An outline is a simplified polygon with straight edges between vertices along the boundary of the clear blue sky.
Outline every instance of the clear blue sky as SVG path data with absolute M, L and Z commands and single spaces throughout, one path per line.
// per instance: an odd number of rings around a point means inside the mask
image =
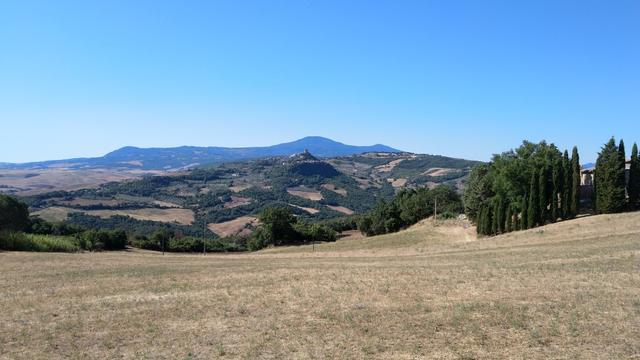
M 590 161 L 610 135 L 623 136 L 627 144 L 640 140 L 640 1 L 350 1 L 306 0 L 284 1 L 50 1 L 6 0 L 0 1 L 0 162 L 19 162 L 85 156 L 98 156 L 122 146 L 160 147 L 185 145 L 238 146 L 268 145 L 317 134 L 355 145 L 382 143 L 409 151 L 487 160 L 493 154 L 516 146 L 524 139 L 547 139 L 563 148 L 579 144 L 584 161 Z

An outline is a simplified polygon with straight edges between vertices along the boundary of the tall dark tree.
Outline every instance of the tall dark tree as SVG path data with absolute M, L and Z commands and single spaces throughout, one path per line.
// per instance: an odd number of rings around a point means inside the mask
M 525 193 L 521 200 L 521 211 L 520 224 L 519 228 L 520 230 L 524 230 L 528 228 L 528 205 L 527 201 L 529 196 Z
M 482 207 L 476 210 L 476 231 L 478 235 L 484 235 L 484 223 L 486 214 L 486 210 Z
M 625 207 L 625 193 L 624 168 L 620 160 L 620 153 L 618 148 L 615 143 L 615 139 L 611 138 L 608 143 L 604 146 L 599 154 L 596 164 L 595 180 L 596 194 L 596 209 L 597 213 L 613 213 L 622 211 Z
M 552 182 L 553 186 L 552 189 L 551 206 L 550 213 L 551 219 L 550 217 L 551 222 L 556 222 L 558 218 L 558 197 L 561 191 L 562 182 L 561 165 L 561 161 L 554 161 L 552 169 Z
M 625 147 L 623 139 L 620 139 L 620 141 L 618 147 L 618 152 L 620 163 L 619 168 L 623 170 L 619 173 L 620 179 L 619 178 L 619 183 L 623 183 L 625 187 L 625 201 L 626 199 L 626 173 L 625 169 L 626 165 L 626 156 Z
M 580 164 L 579 156 L 577 147 L 575 145 L 572 150 L 571 165 L 571 177 L 572 179 L 570 205 L 570 217 L 573 218 L 578 215 L 580 199 L 580 187 L 581 183 Z
M 640 193 L 640 161 L 638 157 L 638 148 L 635 142 L 632 148 L 631 159 L 629 174 L 629 178 L 627 188 L 628 189 L 629 203 L 631 209 L 635 209 L 639 207 Z
M 26 230 L 30 223 L 29 218 L 29 214 L 27 205 L 9 196 L 0 194 L 0 230 L 17 231 L 21 231 Z
M 485 235 L 490 235 L 494 234 L 493 231 L 493 220 L 494 216 L 493 211 L 493 206 L 488 205 L 485 207 L 486 211 L 486 215 L 485 220 L 484 231 Z
M 512 207 L 509 205 L 506 206 L 504 232 L 507 233 L 512 231 L 513 229 L 513 224 L 512 219 L 513 221 Z
M 542 168 L 539 173 L 538 183 L 539 197 L 538 199 L 539 203 L 539 214 L 538 218 L 539 222 L 539 225 L 544 225 L 549 216 L 548 215 L 548 200 L 549 196 L 547 190 L 547 180 L 548 182 L 547 174 L 548 172 L 546 168 Z
M 569 158 L 568 152 L 569 151 L 565 150 L 563 156 L 562 162 L 563 166 L 563 186 L 561 203 L 562 213 L 562 218 L 566 219 L 570 218 L 570 210 L 571 188 L 572 181 L 571 172 L 571 164 Z
M 539 202 L 538 179 L 538 173 L 534 170 L 531 177 L 529 195 L 527 215 L 527 228 L 533 228 L 538 224 L 539 220 Z
M 492 232 L 494 234 L 500 234 L 502 230 L 502 223 L 501 219 L 503 218 L 502 209 L 502 203 L 500 198 L 498 198 L 494 203 L 493 215 Z

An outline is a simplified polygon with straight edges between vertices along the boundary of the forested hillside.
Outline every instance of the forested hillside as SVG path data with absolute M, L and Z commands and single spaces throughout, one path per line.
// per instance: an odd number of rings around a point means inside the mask
M 265 158 L 224 164 L 157 176 L 149 176 L 138 180 L 109 183 L 98 187 L 67 192 L 60 191 L 23 197 L 34 214 L 49 221 L 62 221 L 91 228 L 122 229 L 134 234 L 151 234 L 159 227 L 186 235 L 201 236 L 206 223 L 207 234 L 223 237 L 246 234 L 255 228 L 258 213 L 273 205 L 286 206 L 299 219 L 314 222 L 358 215 L 371 210 L 379 200 L 391 200 L 397 192 L 404 189 L 433 188 L 440 184 L 447 184 L 461 191 L 471 168 L 480 162 L 438 156 L 403 153 L 372 153 L 330 158 L 318 158 L 307 151 L 294 156 Z

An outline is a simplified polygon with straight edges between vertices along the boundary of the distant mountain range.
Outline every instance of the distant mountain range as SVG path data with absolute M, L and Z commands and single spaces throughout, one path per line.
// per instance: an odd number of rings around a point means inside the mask
M 125 147 L 109 153 L 102 157 L 56 160 L 18 164 L 0 163 L 0 168 L 7 169 L 43 169 L 52 167 L 74 169 L 130 169 L 153 170 L 176 170 L 205 165 L 210 165 L 233 161 L 246 160 L 267 157 L 292 155 L 307 150 L 316 156 L 327 157 L 346 156 L 370 152 L 377 152 L 398 153 L 403 151 L 379 144 L 368 146 L 353 146 L 334 141 L 327 138 L 314 136 L 287 143 L 264 147 L 229 148 L 223 147 L 200 147 L 186 146 L 170 148 L 149 148 Z

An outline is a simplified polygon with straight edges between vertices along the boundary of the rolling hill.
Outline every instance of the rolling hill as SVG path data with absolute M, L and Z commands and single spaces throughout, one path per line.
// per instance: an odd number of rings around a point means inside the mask
M 443 183 L 461 189 L 472 167 L 479 162 L 441 156 L 391 152 L 377 152 L 335 157 L 322 158 L 305 151 L 298 154 L 232 162 L 207 167 L 165 173 L 132 180 L 112 182 L 95 187 L 69 191 L 54 191 L 24 197 L 35 214 L 49 221 L 64 221 L 89 227 L 122 228 L 134 233 L 150 233 L 161 224 L 187 234 L 200 235 L 205 222 L 211 231 L 220 236 L 227 236 L 247 232 L 254 223 L 256 214 L 266 207 L 277 204 L 287 206 L 300 218 L 316 221 L 340 218 L 348 215 L 364 213 L 373 207 L 377 201 L 391 199 L 398 190 L 406 188 L 433 187 Z
M 111 152 L 102 157 L 92 158 L 82 158 L 36 162 L 20 164 L 0 163 L 0 169 L 45 169 L 54 168 L 77 169 L 103 169 L 112 170 L 116 169 L 137 170 L 178 170 L 200 166 L 218 164 L 227 162 L 278 156 L 287 156 L 307 150 L 319 157 L 328 157 L 345 156 L 370 152 L 399 152 L 401 151 L 381 144 L 369 146 L 358 146 L 348 145 L 322 137 L 313 136 L 287 143 L 264 147 L 229 148 L 221 147 L 202 147 L 186 146 L 170 148 L 141 148 L 129 146 Z

